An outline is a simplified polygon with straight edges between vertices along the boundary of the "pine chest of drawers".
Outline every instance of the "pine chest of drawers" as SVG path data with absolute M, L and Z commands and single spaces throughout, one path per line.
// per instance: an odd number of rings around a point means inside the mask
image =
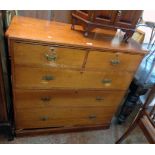
M 116 112 L 128 88 L 137 68 L 145 54 L 145 51 L 139 50 L 128 44 L 122 43 L 117 45 L 112 43 L 114 42 L 108 38 L 100 34 L 94 33 L 88 38 L 83 37 L 82 32 L 79 26 L 75 32 L 70 29 L 71 24 L 66 24 L 23 17 L 14 17 L 10 26 L 6 34 L 8 36 L 9 48 L 11 62 L 13 101 L 16 134 L 22 134 L 44 132 L 53 132 L 65 130 L 86 129 L 93 128 L 95 129 L 109 127 L 112 118 Z

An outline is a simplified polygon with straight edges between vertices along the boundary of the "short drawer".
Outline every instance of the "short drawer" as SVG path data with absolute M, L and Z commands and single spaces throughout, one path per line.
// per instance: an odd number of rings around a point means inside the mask
M 15 117 L 15 121 L 16 129 L 38 128 L 53 127 L 68 127 L 84 125 L 101 125 L 110 123 L 113 115 L 113 109 L 112 107 L 98 108 L 92 107 L 94 108 L 88 108 L 66 107 L 68 108 L 62 107 L 64 108 L 46 108 L 32 109 L 16 110 Z
M 16 42 L 13 44 L 14 54 L 14 62 L 15 64 L 30 65 L 41 65 L 59 67 L 70 67 L 70 68 L 74 67 L 78 67 L 78 68 L 82 67 L 85 55 L 85 51 L 76 49 L 66 48 L 61 47 L 40 45 L 36 44 L 25 43 L 19 42 L 21 43 Z
M 137 68 L 141 61 L 143 57 L 142 55 L 131 54 L 115 52 L 105 51 L 107 52 L 90 51 L 88 55 L 87 61 L 86 64 L 86 69 L 91 69 L 107 71 L 111 70 L 124 71 L 128 71 L 132 72 L 136 71 Z
M 115 110 L 120 103 L 124 95 L 124 91 L 87 91 L 63 90 L 59 91 L 53 90 L 26 90 L 16 89 L 18 90 L 14 90 L 14 105 L 15 109 L 25 109 L 44 108 L 68 108 L 75 107 L 79 108 L 79 107 L 83 108 L 96 107 L 104 107 L 111 106 Z
M 133 74 L 126 72 L 113 72 L 115 71 L 107 72 L 99 72 L 87 71 L 83 72 L 72 70 L 68 70 L 52 68 L 39 68 L 21 67 L 17 66 L 15 67 L 14 76 L 14 86 L 17 88 L 26 88 L 41 89 L 62 88 L 71 89 L 69 88 L 76 89 L 111 89 L 126 90 L 128 87 L 132 79 L 133 75 Z

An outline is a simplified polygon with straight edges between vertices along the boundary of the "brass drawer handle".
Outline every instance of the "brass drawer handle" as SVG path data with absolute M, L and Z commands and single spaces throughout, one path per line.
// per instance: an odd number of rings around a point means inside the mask
M 56 54 L 55 48 L 50 48 L 50 51 L 49 52 L 45 54 L 46 59 L 49 61 L 56 61 L 57 57 L 57 52 Z
M 46 75 L 42 77 L 42 80 L 48 81 L 56 79 L 52 76 L 50 75 Z
M 103 101 L 105 99 L 103 97 L 99 96 L 97 96 L 96 99 L 98 101 Z
M 116 65 L 120 64 L 120 60 L 118 59 L 115 59 L 111 60 L 111 62 L 112 65 Z
M 56 61 L 57 57 L 57 55 L 55 54 L 45 54 L 46 59 L 49 61 Z
M 42 121 L 46 121 L 50 118 L 47 116 L 43 116 L 39 119 Z
M 92 120 L 95 119 L 96 119 L 96 115 L 90 115 L 88 118 Z
M 111 84 L 112 82 L 112 80 L 110 79 L 103 79 L 102 82 L 104 84 Z
M 45 97 L 41 97 L 41 100 L 45 102 L 52 100 L 51 99 L 51 97 L 47 97 L 49 96 Z

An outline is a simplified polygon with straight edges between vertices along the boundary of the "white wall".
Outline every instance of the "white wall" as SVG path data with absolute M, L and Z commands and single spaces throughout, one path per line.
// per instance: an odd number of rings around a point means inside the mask
M 150 21 L 155 22 L 155 10 L 144 10 L 143 15 L 143 20 L 146 21 Z M 148 43 L 150 38 L 152 29 L 147 27 L 140 27 L 137 29 L 139 29 L 145 32 L 145 36 L 144 43 Z

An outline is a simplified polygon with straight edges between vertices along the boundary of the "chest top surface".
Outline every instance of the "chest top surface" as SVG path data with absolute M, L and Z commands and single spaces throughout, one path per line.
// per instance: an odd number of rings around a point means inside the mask
M 17 16 L 15 16 L 12 21 L 6 33 L 6 34 L 10 39 L 23 40 L 37 42 L 48 43 L 62 45 L 78 47 L 94 50 L 118 50 L 124 52 L 136 53 L 140 54 L 144 54 L 147 52 L 144 50 L 138 46 L 138 47 L 130 43 L 126 43 L 120 42 L 116 39 L 115 34 L 113 31 L 107 30 L 100 30 L 98 29 L 92 32 L 88 37 L 84 37 L 83 34 L 82 28 L 80 26 L 76 26 L 75 30 L 71 30 L 71 25 L 69 24 L 61 23 L 53 21 L 42 20 L 33 18 Z

